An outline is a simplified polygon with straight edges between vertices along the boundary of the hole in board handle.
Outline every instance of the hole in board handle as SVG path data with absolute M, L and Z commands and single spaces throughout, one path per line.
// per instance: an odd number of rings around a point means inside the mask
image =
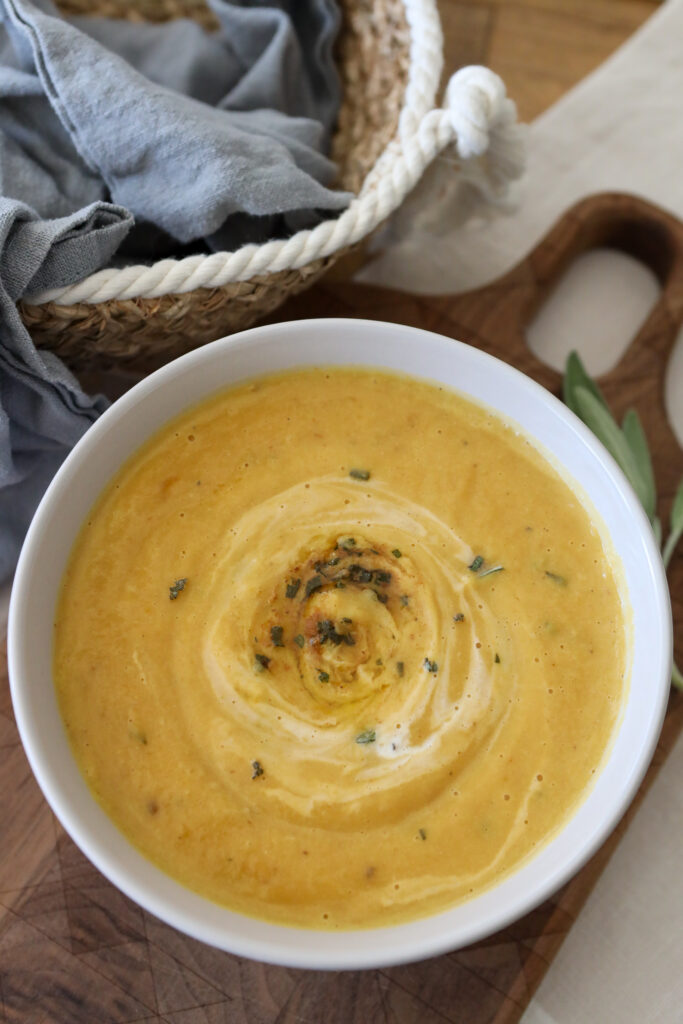
M 582 253 L 569 265 L 546 300 L 537 311 L 526 332 L 529 348 L 543 362 L 562 372 L 568 353 L 574 349 L 578 351 L 589 373 L 598 377 L 616 365 L 654 306 L 661 292 L 660 282 L 654 272 L 640 260 L 616 249 L 596 248 Z

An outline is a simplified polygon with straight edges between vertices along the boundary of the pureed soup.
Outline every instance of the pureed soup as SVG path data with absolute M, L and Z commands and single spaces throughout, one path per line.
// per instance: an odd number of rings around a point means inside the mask
M 70 558 L 56 616 L 54 667 L 61 710 L 78 763 L 98 801 L 131 842 L 168 874 L 205 897 L 252 916 L 315 929 L 378 926 L 415 919 L 476 895 L 515 868 L 564 824 L 581 801 L 609 746 L 626 691 L 631 635 L 615 566 L 589 510 L 532 443 L 491 412 L 443 387 L 392 374 L 354 368 L 301 370 L 263 377 L 212 398 L 168 424 L 125 464 L 93 509 Z

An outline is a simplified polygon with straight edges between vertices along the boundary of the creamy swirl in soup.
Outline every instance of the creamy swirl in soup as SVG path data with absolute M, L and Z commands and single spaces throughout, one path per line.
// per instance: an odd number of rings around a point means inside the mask
M 357 369 L 308 369 L 262 378 L 203 402 L 164 428 L 123 467 L 92 512 L 69 559 L 55 626 L 55 677 L 61 708 L 75 754 L 94 795 L 128 838 L 163 870 L 199 893 L 244 913 L 288 924 L 332 928 L 382 925 L 430 914 L 479 893 L 522 863 L 563 825 L 583 798 L 609 746 L 626 686 L 630 640 L 614 562 L 591 512 L 532 443 L 489 411 L 442 387 L 391 374 Z

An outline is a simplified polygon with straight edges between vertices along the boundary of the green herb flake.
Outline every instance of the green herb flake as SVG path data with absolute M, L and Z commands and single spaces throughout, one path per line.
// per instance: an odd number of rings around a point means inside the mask
M 425 829 L 421 827 L 418 831 L 418 834 L 421 840 L 425 841 L 427 837 L 427 833 Z
M 323 577 L 319 575 L 315 575 L 308 580 L 305 586 L 305 598 L 307 598 L 314 592 L 323 586 Z
M 396 672 L 399 677 L 403 677 L 405 669 L 404 662 L 399 660 L 396 664 Z
M 463 622 L 465 618 L 464 613 L 459 613 L 454 616 L 453 617 L 453 621 L 456 623 Z
M 180 592 L 184 590 L 188 580 L 187 578 L 179 578 L 169 588 L 169 594 L 170 600 L 174 600 L 178 598 Z
M 409 601 L 410 599 L 408 595 L 404 594 L 400 596 L 400 602 L 402 607 L 406 607 L 409 605 Z
M 284 647 L 283 636 L 283 626 L 276 625 L 271 627 L 270 632 L 271 641 L 275 647 Z
M 318 621 L 317 626 L 319 641 L 321 645 L 329 641 L 335 646 L 345 643 L 350 646 L 354 645 L 355 641 L 350 634 L 337 632 L 333 620 L 329 619 L 323 619 Z M 351 623 L 350 618 L 341 621 Z
M 378 601 L 383 604 L 388 604 L 388 595 L 379 593 L 380 592 L 374 591 L 375 595 Z
M 468 567 L 471 572 L 477 573 L 481 568 L 484 562 L 484 559 L 482 555 L 477 555 L 472 562 Z
M 355 737 L 355 743 L 364 745 L 376 742 L 376 731 L 373 729 L 366 729 Z
M 561 575 L 551 571 L 546 570 L 544 575 L 555 583 L 560 586 L 567 586 L 567 581 L 565 577 Z
M 372 582 L 373 578 L 373 572 L 359 564 L 355 563 L 350 565 L 347 571 L 347 577 L 351 582 L 363 584 L 368 584 Z
M 370 479 L 371 473 L 367 469 L 352 468 L 349 473 L 349 476 L 354 479 L 362 481 L 366 481 Z
M 320 670 L 318 673 L 318 678 L 320 682 L 325 683 L 329 682 L 330 676 L 326 671 Z
M 297 578 L 287 583 L 286 588 L 285 594 L 286 598 L 291 599 L 295 598 L 300 588 L 301 584 L 301 578 Z
M 479 579 L 505 570 L 502 565 L 497 565 L 492 567 L 487 568 L 476 574 Z
M 346 585 L 345 583 L 341 581 L 337 581 L 335 584 L 335 588 L 338 589 L 345 589 Z
M 341 539 L 338 543 L 338 547 L 348 551 L 355 548 L 355 538 L 349 536 Z
M 302 634 L 298 634 L 298 635 L 294 637 L 294 641 L 299 648 L 303 648 L 305 644 L 305 639 Z
M 424 669 L 431 673 L 438 673 L 438 665 L 435 661 L 425 658 L 423 664 Z
M 271 659 L 265 655 L 260 653 L 255 653 L 255 671 L 259 673 L 266 669 L 268 669 Z
M 494 659 L 494 661 L 496 664 L 500 664 L 501 660 L 499 655 L 500 654 L 496 653 Z
M 401 558 L 402 556 L 402 552 L 397 548 L 396 548 L 392 550 L 392 555 L 397 559 Z
M 261 764 L 257 759 L 251 763 L 252 771 L 252 780 L 264 776 L 264 770 Z

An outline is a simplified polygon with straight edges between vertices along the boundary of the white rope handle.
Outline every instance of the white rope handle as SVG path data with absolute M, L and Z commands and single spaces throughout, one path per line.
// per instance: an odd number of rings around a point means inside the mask
M 435 157 L 452 143 L 461 162 L 468 165 L 468 178 L 490 195 L 503 195 L 510 181 L 521 174 L 524 162 L 522 141 L 514 103 L 506 97 L 504 84 L 497 75 L 484 67 L 472 66 L 461 69 L 451 77 L 446 90 L 444 108 L 431 110 L 418 120 L 414 116 L 400 119 L 398 136 L 387 147 L 364 182 L 362 190 L 338 218 L 327 220 L 310 230 L 300 232 L 285 240 L 244 246 L 237 251 L 162 260 L 151 266 L 141 265 L 98 271 L 77 284 L 31 296 L 30 303 L 41 304 L 51 301 L 63 305 L 154 297 L 189 292 L 198 288 L 217 288 L 226 284 L 288 269 L 297 269 L 348 246 L 368 235 L 399 206 Z

